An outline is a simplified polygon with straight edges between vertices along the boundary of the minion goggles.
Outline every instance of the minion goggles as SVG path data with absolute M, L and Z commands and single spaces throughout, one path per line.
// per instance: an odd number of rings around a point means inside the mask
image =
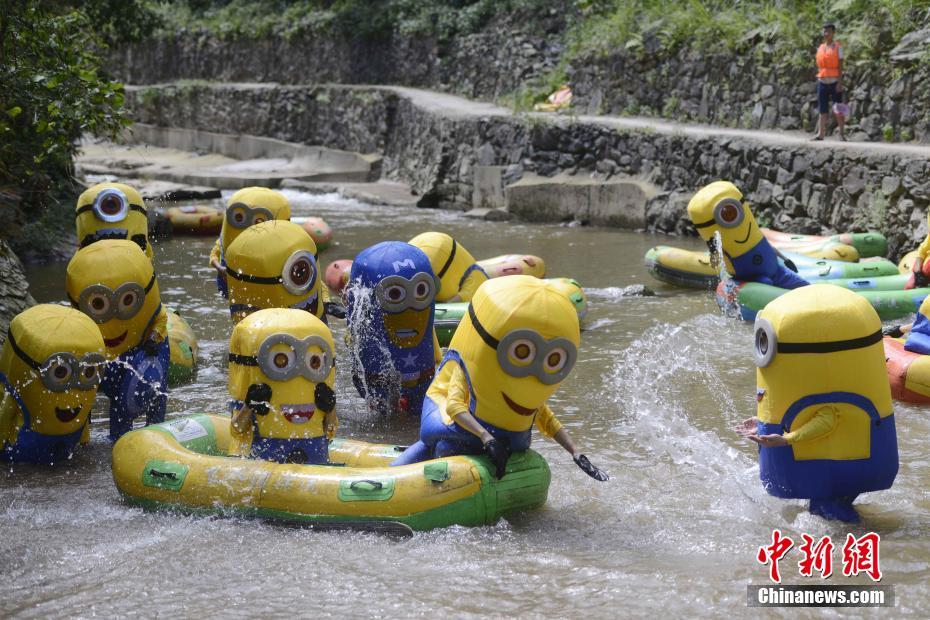
M 145 208 L 140 205 L 130 204 L 129 200 L 121 190 L 114 188 L 108 188 L 103 190 L 97 195 L 92 203 L 78 207 L 76 211 L 76 217 L 88 211 L 93 211 L 96 217 L 102 221 L 110 223 L 119 222 L 125 219 L 131 210 L 147 215 Z
M 71 300 L 73 305 L 77 307 L 97 323 L 102 324 L 114 318 L 128 320 L 134 317 L 141 309 L 145 301 L 145 297 L 157 281 L 154 272 L 149 282 L 144 288 L 135 282 L 128 282 L 121 285 L 114 290 L 102 284 L 93 284 L 82 290 L 77 301 Z
M 233 269 L 227 269 L 227 275 L 237 280 L 250 283 L 271 285 L 282 284 L 287 291 L 295 295 L 300 295 L 305 293 L 313 287 L 316 281 L 317 271 L 316 260 L 313 254 L 306 250 L 297 250 L 286 260 L 280 276 L 259 276 L 243 273 Z
M 398 275 L 389 276 L 380 281 L 375 287 L 374 292 L 381 308 L 390 313 L 398 313 L 408 309 L 425 310 L 432 304 L 439 286 L 438 279 L 424 272 L 419 272 L 409 279 Z
M 257 367 L 270 379 L 277 381 L 287 381 L 298 376 L 302 376 L 312 383 L 324 383 L 335 364 L 333 352 L 329 345 L 322 337 L 313 335 L 301 340 L 289 334 L 280 333 L 270 335 L 261 343 L 257 357 L 229 353 L 229 363 Z M 277 345 L 285 345 L 289 350 L 272 350 Z M 322 352 L 310 351 L 310 347 L 318 347 Z
M 778 342 L 773 326 L 767 319 L 759 318 L 754 323 L 754 361 L 759 368 L 764 368 L 771 364 L 777 353 L 787 354 L 798 353 L 830 353 L 867 347 L 882 341 L 883 336 L 881 330 L 869 335 L 859 338 L 837 341 L 793 343 Z
M 740 225 L 745 219 L 745 210 L 742 204 L 739 200 L 732 198 L 724 198 L 718 202 L 714 208 L 713 219 L 704 222 L 694 223 L 694 227 L 698 229 L 712 226 L 716 224 L 723 228 L 734 228 Z
M 65 392 L 71 389 L 86 390 L 94 389 L 101 381 L 100 369 L 106 362 L 105 357 L 98 353 L 87 353 L 80 360 L 71 353 L 53 353 L 41 364 L 33 359 L 18 346 L 11 331 L 7 331 L 7 338 L 13 351 L 22 361 L 39 374 L 44 386 L 48 391 L 58 393 Z
M 227 208 L 226 213 L 226 220 L 229 225 L 237 229 L 245 229 L 252 225 L 275 219 L 271 211 L 263 207 L 257 207 L 253 208 L 243 203 L 234 203 Z
M 533 329 L 517 329 L 511 331 L 499 340 L 489 333 L 480 322 L 471 303 L 468 307 L 469 317 L 474 328 L 485 343 L 497 352 L 498 362 L 506 374 L 519 378 L 532 375 L 545 385 L 552 385 L 563 381 L 569 374 L 577 359 L 577 348 L 572 342 L 564 338 L 545 339 Z M 519 361 L 515 364 L 511 358 Z

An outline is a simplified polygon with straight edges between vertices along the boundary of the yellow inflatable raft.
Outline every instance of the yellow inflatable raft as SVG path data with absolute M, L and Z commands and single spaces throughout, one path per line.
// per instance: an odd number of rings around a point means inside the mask
M 230 440 L 228 416 L 196 415 L 134 430 L 116 441 L 112 454 L 112 471 L 117 488 L 127 502 L 153 509 L 173 509 L 191 513 L 252 516 L 286 521 L 315 523 L 376 522 L 400 523 L 416 531 L 455 525 L 475 526 L 495 523 L 503 515 L 540 506 L 546 502 L 551 473 L 543 457 L 531 450 L 511 455 L 504 478 L 497 480 L 486 456 L 456 456 L 393 468 L 387 465 L 401 453 L 399 447 L 336 439 L 329 446 L 330 465 L 298 465 L 226 456 Z
M 224 218 L 224 211 L 213 207 L 189 205 L 172 207 L 165 210 L 165 215 L 172 225 L 172 229 L 175 234 L 206 235 L 214 235 L 220 232 Z

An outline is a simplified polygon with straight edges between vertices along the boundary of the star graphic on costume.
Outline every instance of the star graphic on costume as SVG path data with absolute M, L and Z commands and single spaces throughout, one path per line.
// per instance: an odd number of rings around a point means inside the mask
M 401 358 L 405 367 L 410 367 L 415 365 L 416 359 L 415 355 L 411 352 L 405 357 Z

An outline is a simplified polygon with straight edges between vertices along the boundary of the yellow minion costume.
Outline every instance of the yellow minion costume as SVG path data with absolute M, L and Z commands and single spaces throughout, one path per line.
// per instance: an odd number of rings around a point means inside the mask
M 246 317 L 236 325 L 231 336 L 229 360 L 230 364 L 228 389 L 232 399 L 230 407 L 235 417 L 246 408 L 250 419 L 243 429 L 232 426 L 233 445 L 231 453 L 281 462 L 322 464 L 328 461 L 328 440 L 334 435 L 337 425 L 333 387 L 335 379 L 334 341 L 329 328 L 313 315 L 295 309 L 273 308 L 258 311 Z
M 150 261 L 135 243 L 121 240 L 103 240 L 78 251 L 68 265 L 66 283 L 67 292 L 73 306 L 94 320 L 102 334 L 109 360 L 100 390 L 110 398 L 110 437 L 114 440 L 132 428 L 132 419 L 145 412 L 148 424 L 163 422 L 165 413 L 169 349 L 167 337 L 167 314 L 161 303 L 156 275 Z
M 248 187 L 236 191 L 228 200 L 220 236 L 215 243 L 210 255 L 210 265 L 218 268 L 216 283 L 219 291 L 225 298 L 227 294 L 226 275 L 224 271 L 226 264 L 225 254 L 228 248 L 244 230 L 253 225 L 272 220 L 289 220 L 291 213 L 289 202 L 285 196 L 279 192 L 263 187 Z
M 103 338 L 94 322 L 78 311 L 58 305 L 42 304 L 23 311 L 11 321 L 0 356 L 0 382 L 4 391 L 0 407 L 0 460 L 50 465 L 70 458 L 87 425 L 105 362 Z
M 465 248 L 460 245 L 448 234 L 437 232 L 427 232 L 416 236 L 409 243 L 423 251 L 427 255 L 434 273 L 440 281 L 440 289 L 435 297 L 438 303 L 470 301 L 481 284 L 489 279 L 488 275 Z
M 794 290 L 769 303 L 756 317 L 754 355 L 757 367 L 758 432 L 760 475 L 767 492 L 777 497 L 810 499 L 811 512 L 829 518 L 855 522 L 859 518 L 852 504 L 859 493 L 890 488 L 898 470 L 898 452 L 890 389 L 886 371 L 880 319 L 867 300 L 852 291 L 824 284 Z
M 147 214 L 141 194 L 130 186 L 120 183 L 107 183 L 98 184 L 86 190 L 79 196 L 76 208 L 76 230 L 78 242 L 82 248 L 103 239 L 126 239 L 134 242 L 145 252 L 149 259 L 153 257 L 152 247 L 148 240 L 148 223 Z
M 712 253 L 716 252 L 716 246 L 712 242 L 716 233 L 720 233 L 722 249 L 727 271 L 735 279 L 747 282 L 758 282 L 783 288 L 792 289 L 807 285 L 807 281 L 779 262 L 777 253 L 763 235 L 747 203 L 742 202 L 742 193 L 729 181 L 716 181 L 704 187 L 693 196 L 688 206 L 688 215 L 700 236 L 708 243 Z
M 288 221 L 273 220 L 251 226 L 240 234 L 228 247 L 226 255 L 230 310 L 233 321 L 237 322 L 252 312 L 266 308 L 293 308 L 306 311 L 323 320 L 325 311 L 322 281 L 316 259 L 316 246 L 309 234 L 300 226 Z

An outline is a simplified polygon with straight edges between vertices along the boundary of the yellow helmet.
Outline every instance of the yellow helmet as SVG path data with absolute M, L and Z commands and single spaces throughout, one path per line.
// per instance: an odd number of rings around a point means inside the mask
M 273 220 L 251 226 L 242 232 L 227 250 L 226 257 L 230 307 L 234 320 L 256 310 L 266 308 L 295 308 L 307 311 L 319 317 L 324 313 L 321 279 L 316 260 L 317 247 L 309 235 L 300 225 L 287 221 Z
M 225 215 L 222 226 L 221 235 L 224 251 L 228 250 L 230 246 L 242 232 L 252 225 L 272 220 L 289 220 L 291 216 L 290 204 L 287 198 L 280 192 L 264 187 L 247 187 L 237 191 L 228 199 Z
M 723 251 L 730 256 L 737 257 L 753 249 L 763 236 L 748 205 L 742 202 L 743 195 L 733 183 L 726 181 L 716 181 L 704 187 L 693 196 L 688 205 L 689 217 L 701 237 L 707 241 L 711 240 L 717 232 L 720 232 Z
M 331 331 L 319 318 L 302 311 L 283 308 L 272 308 L 258 311 L 247 316 L 234 327 L 230 342 L 228 389 L 231 397 L 244 402 L 250 384 L 265 384 L 271 387 L 269 413 L 256 417 L 259 432 L 263 437 L 278 438 L 299 438 L 323 436 L 323 412 L 316 410 L 316 388 L 318 384 L 325 384 L 332 388 L 335 381 L 335 347 Z
M 58 305 L 40 304 L 24 311 L 11 320 L 6 340 L 0 353 L 0 370 L 22 399 L 28 412 L 30 429 L 44 435 L 66 435 L 80 430 L 86 423 L 92 407 L 105 362 L 103 340 L 99 330 L 92 320 L 77 310 Z M 18 407 L 17 415 L 1 420 L 4 433 L 0 437 L 0 442 L 15 439 L 15 431 L 24 424 L 26 413 Z
M 76 208 L 76 231 L 79 245 L 83 247 L 104 239 L 128 239 L 138 244 L 146 253 L 148 257 L 152 258 L 152 250 L 147 238 L 148 226 L 147 214 L 141 194 L 135 189 L 125 184 L 105 182 L 95 185 L 85 191 L 79 196 Z
M 423 251 L 428 257 L 434 273 L 440 280 L 440 289 L 436 296 L 436 301 L 441 303 L 449 300 L 457 296 L 463 279 L 468 269 L 476 263 L 475 259 L 464 247 L 460 245 L 449 234 L 438 232 L 428 232 L 415 236 L 409 243 Z
M 94 320 L 102 334 L 109 356 L 117 356 L 139 345 L 161 310 L 160 294 L 155 273 L 150 261 L 136 244 L 122 240 L 105 240 L 78 250 L 67 266 L 66 290 L 72 305 Z
M 557 389 L 575 364 L 580 338 L 579 321 L 574 307 L 565 295 L 544 281 L 534 277 L 521 275 L 488 280 L 479 287 L 450 344 L 450 348 L 459 353 L 467 368 L 478 403 L 478 417 L 505 430 L 525 430 L 532 421 L 532 416 Z

